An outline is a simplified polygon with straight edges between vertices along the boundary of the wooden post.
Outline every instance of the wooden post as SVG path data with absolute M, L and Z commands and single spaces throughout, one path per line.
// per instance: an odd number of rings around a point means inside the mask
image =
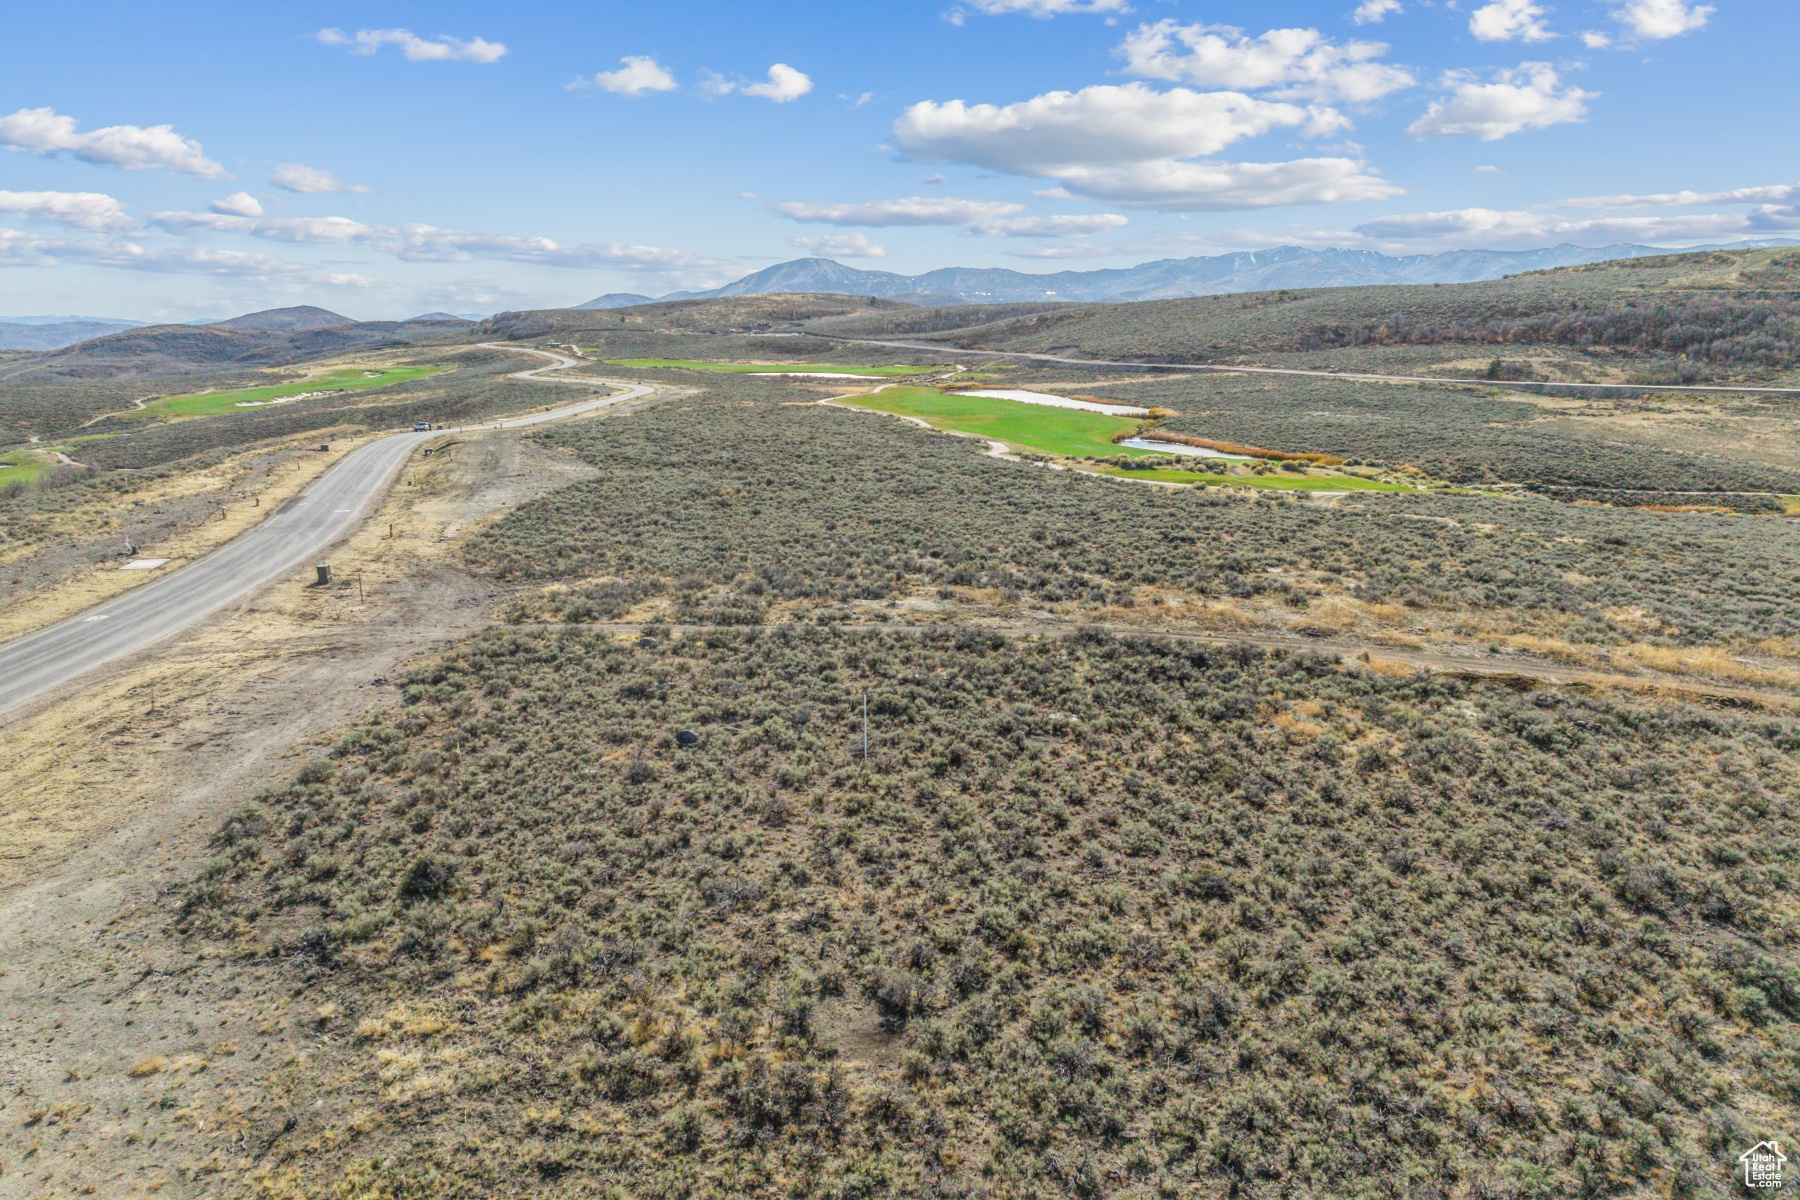
M 868 756 L 868 728 L 867 693 L 865 692 L 862 698 L 862 760 L 866 764 Z

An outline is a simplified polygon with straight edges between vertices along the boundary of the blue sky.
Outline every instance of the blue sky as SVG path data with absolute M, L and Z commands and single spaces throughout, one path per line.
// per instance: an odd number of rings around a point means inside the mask
M 1666 245 L 1800 234 L 1800 156 L 1791 50 L 1800 38 L 1800 5 L 1764 0 L 1335 0 L 943 0 L 873 3 L 573 4 L 16 5 L 0 48 L 0 314 L 74 313 L 188 320 L 304 301 L 365 318 L 567 305 L 613 290 L 652 294 L 713 285 L 803 253 L 905 274 L 951 265 L 1086 269 L 1285 243 L 1413 252 L 1635 241 Z

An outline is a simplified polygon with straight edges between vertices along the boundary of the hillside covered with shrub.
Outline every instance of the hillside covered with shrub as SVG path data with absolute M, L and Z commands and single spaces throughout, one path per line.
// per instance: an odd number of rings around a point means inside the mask
M 1308 658 L 1074 637 L 1027 644 L 978 633 L 893 634 L 785 629 L 625 647 L 603 636 L 496 631 L 409 678 L 405 711 L 349 732 L 327 758 L 225 824 L 214 863 L 185 893 L 182 919 L 193 934 L 288 959 L 355 1032 L 357 1065 L 332 1081 L 334 1110 L 369 1105 L 381 1122 L 309 1131 L 258 1172 L 273 1194 L 310 1193 L 345 1170 L 381 1195 L 489 1196 L 535 1178 L 571 1195 L 1071 1196 L 1712 1195 L 1755 1120 L 1800 1104 L 1793 724 L 1486 685 L 1387 679 Z M 857 696 L 867 690 L 874 738 L 867 763 L 855 754 Z

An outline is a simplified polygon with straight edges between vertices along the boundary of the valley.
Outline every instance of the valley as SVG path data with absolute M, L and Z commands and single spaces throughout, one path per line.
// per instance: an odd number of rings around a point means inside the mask
M 514 313 L 423 330 L 262 313 L 200 338 L 141 329 L 8 360 L 0 401 L 9 458 L 37 463 L 0 491 L 0 629 L 10 638 L 123 595 L 124 562 L 166 556 L 164 572 L 245 540 L 362 446 L 395 447 L 396 480 L 320 546 L 210 616 L 0 713 L 1 1186 L 25 1195 L 464 1196 L 1718 1196 L 1738 1151 L 1800 1110 L 1800 877 L 1793 868 L 1800 787 L 1800 459 L 1786 299 L 1766 286 L 1793 252 L 1750 250 L 1605 263 L 1445 287 L 1292 290 L 1127 304 L 921 307 L 862 295 L 753 295 Z

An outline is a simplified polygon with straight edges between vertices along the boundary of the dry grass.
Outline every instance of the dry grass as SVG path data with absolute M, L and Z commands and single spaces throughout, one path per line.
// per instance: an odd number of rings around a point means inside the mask
M 220 517 L 208 520 L 162 542 L 138 546 L 138 558 L 169 558 L 169 564 L 155 570 L 123 572 L 111 561 L 94 564 L 58 586 L 38 594 L 0 614 L 0 642 L 49 625 L 151 581 L 219 547 L 257 525 L 364 441 L 332 440 L 332 451 L 302 456 L 281 469 L 281 479 L 254 499 L 219 508 Z M 129 510 L 135 502 L 145 504 L 227 491 L 244 473 L 246 461 L 263 450 L 229 460 L 214 467 L 159 482 L 156 486 L 116 497 L 105 510 L 95 507 L 69 514 L 58 521 L 58 532 L 67 537 L 90 537 L 117 525 L 110 512 Z
M 262 707 L 266 695 L 292 687 L 293 674 L 352 639 L 391 629 L 401 634 L 400 607 L 414 594 L 407 581 L 427 576 L 446 562 L 462 538 L 516 498 L 519 489 L 540 490 L 555 481 L 547 471 L 532 472 L 528 482 L 489 479 L 449 455 L 411 465 L 364 528 L 331 551 L 339 586 L 324 591 L 310 586 L 310 568 L 269 585 L 237 611 L 205 623 L 156 655 L 105 669 L 74 694 L 8 716 L 0 742 L 0 891 L 39 876 L 104 833 L 149 812 L 193 782 L 193 764 L 215 738 L 240 725 L 239 710 Z M 479 454 L 479 440 L 470 440 L 458 453 Z M 289 719 L 301 705 L 290 699 L 280 717 Z M 364 603 L 349 581 L 362 578 Z
M 1640 643 L 1626 646 L 1614 652 L 1615 658 L 1622 658 L 1664 673 L 1687 676 L 1701 676 L 1759 687 L 1800 688 L 1800 669 L 1778 664 L 1762 666 L 1744 660 L 1717 646 L 1675 647 Z

